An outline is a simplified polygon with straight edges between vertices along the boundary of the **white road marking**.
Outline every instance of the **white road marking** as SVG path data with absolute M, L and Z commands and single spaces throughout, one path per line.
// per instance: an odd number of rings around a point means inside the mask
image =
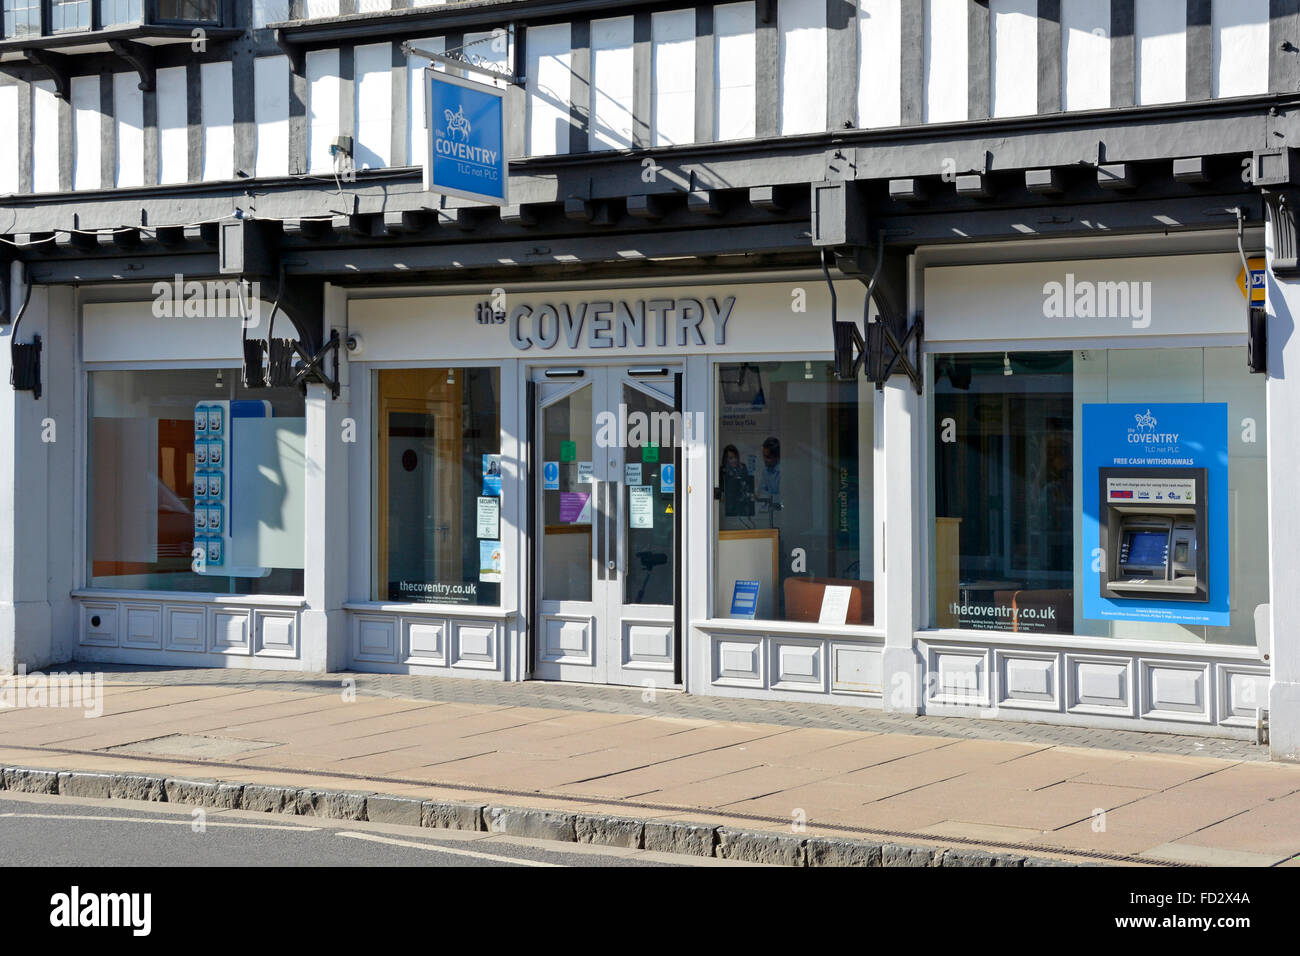
M 412 848 L 428 850 L 504 863 L 536 867 L 564 867 L 564 864 L 553 863 L 501 856 L 449 847 L 445 845 L 388 838 L 360 832 L 344 831 L 337 834 L 339 836 Z
M 58 814 L 20 813 L 0 813 L 0 818 L 16 818 L 131 823 L 157 823 L 184 826 L 193 826 L 193 817 L 184 817 L 180 819 Z M 210 827 L 243 828 L 315 832 L 321 828 L 306 826 L 226 822 L 206 820 L 203 826 Z

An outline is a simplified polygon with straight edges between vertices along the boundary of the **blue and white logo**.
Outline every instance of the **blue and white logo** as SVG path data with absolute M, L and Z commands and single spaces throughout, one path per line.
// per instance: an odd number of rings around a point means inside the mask
M 559 486 L 559 463 L 555 461 L 546 461 L 543 467 L 543 490 L 558 490 Z
M 660 474 L 660 490 L 663 495 L 675 494 L 675 465 L 671 463 L 666 463 L 661 465 Z
M 430 191 L 497 204 L 506 203 L 507 166 L 505 154 L 504 91 L 496 87 L 427 69 L 429 153 L 425 185 Z

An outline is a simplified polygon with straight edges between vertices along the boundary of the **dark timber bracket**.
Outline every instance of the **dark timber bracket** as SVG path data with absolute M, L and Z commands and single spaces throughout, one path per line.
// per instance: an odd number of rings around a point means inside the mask
M 67 55 L 40 49 L 24 49 L 22 53 L 24 58 L 33 65 L 43 70 L 54 81 L 56 96 L 67 102 L 70 98 L 70 79 L 72 70 L 70 60 Z
M 138 89 L 148 93 L 155 90 L 156 69 L 153 49 L 143 44 L 120 40 L 109 40 L 109 45 L 115 55 L 127 63 L 135 70 L 139 77 Z

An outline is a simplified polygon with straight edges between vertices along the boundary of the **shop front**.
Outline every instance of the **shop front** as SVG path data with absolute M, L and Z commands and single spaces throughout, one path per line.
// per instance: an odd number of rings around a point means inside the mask
M 158 319 L 146 301 L 102 301 L 83 291 L 70 337 L 83 353 L 85 529 L 75 603 L 78 658 L 91 660 L 372 671 L 676 688 L 699 694 L 830 701 L 895 711 L 1251 735 L 1268 696 L 1270 587 L 1268 405 L 1264 378 L 1247 370 L 1239 255 L 1214 241 L 1074 242 L 1063 255 L 1016 244 L 979 251 L 922 246 L 910 257 L 911 315 L 925 315 L 921 391 L 900 375 L 880 384 L 835 375 L 827 278 L 807 271 L 491 287 L 326 287 L 325 324 L 344 340 L 337 400 L 326 386 L 252 388 L 245 384 L 239 342 L 253 334 L 235 318 Z M 866 284 L 841 277 L 833 283 L 838 316 L 862 316 Z
M 346 303 L 354 416 L 373 441 L 352 446 L 352 539 L 372 541 L 374 574 L 350 601 L 349 662 L 356 668 L 687 688 L 747 688 L 737 663 L 768 632 L 781 636 L 762 650 L 773 655 L 785 683 L 825 691 L 825 643 L 833 630 L 846 648 L 875 644 L 873 523 L 877 409 L 871 384 L 835 379 L 827 335 L 828 288 L 816 272 L 781 275 L 737 275 L 599 287 L 585 285 L 459 290 L 356 291 Z M 838 282 L 839 301 L 860 313 L 865 293 L 860 283 Z M 819 623 L 827 591 L 844 598 L 842 620 Z M 350 580 L 360 585 L 355 552 Z
M 1186 724 L 1252 733 L 1268 696 L 1270 571 L 1266 379 L 1247 369 L 1241 256 L 1233 252 L 1106 257 L 1106 243 L 1091 243 L 1056 261 L 1013 261 L 1017 248 L 1001 262 L 967 264 L 938 250 L 920 250 L 929 364 L 925 438 L 916 452 L 925 476 L 929 533 L 924 537 L 927 629 L 916 634 L 928 714 L 979 711 L 1025 719 L 1186 730 Z M 1150 243 L 1167 254 L 1178 248 L 1167 240 Z

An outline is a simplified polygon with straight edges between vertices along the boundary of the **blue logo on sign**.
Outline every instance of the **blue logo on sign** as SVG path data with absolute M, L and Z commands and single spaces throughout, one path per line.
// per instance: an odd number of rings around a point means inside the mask
M 543 490 L 558 490 L 559 482 L 559 463 L 554 461 L 546 461 L 543 467 Z
M 430 188 L 435 191 L 448 190 L 501 201 L 505 200 L 506 166 L 504 146 L 503 97 L 487 88 L 474 88 L 450 81 L 443 76 L 430 72 L 429 77 L 431 143 Z
M 663 464 L 660 471 L 661 493 L 666 494 L 671 494 L 675 493 L 675 465 L 671 464 Z

